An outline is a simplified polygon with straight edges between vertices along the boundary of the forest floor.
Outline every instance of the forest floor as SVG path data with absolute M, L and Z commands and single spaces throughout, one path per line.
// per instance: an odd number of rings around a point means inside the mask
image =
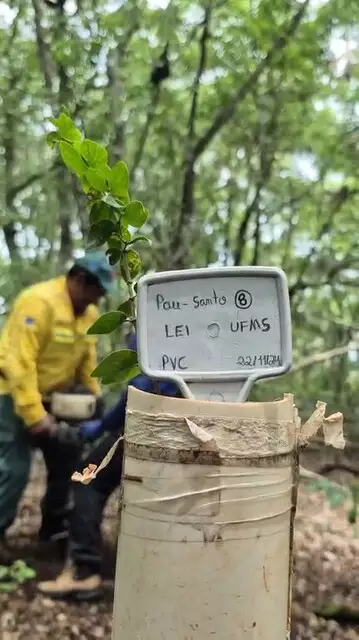
M 323 492 L 310 490 L 302 483 L 300 488 L 295 533 L 295 559 L 293 585 L 293 611 L 292 640 L 359 640 L 359 619 L 356 624 L 325 618 L 315 613 L 330 603 L 359 611 L 359 540 L 355 538 L 353 527 L 347 523 L 347 505 L 331 508 Z M 104 566 L 105 588 L 104 598 L 101 602 L 90 604 L 71 604 L 44 598 L 36 594 L 36 583 L 32 581 L 12 594 L 0 593 L 0 640 L 50 640 L 86 640 L 101 639 L 110 640 L 113 590 L 114 546 L 110 544 L 106 550 Z M 43 474 L 30 484 L 20 508 L 19 517 L 11 532 L 11 540 L 14 550 L 14 559 L 21 558 L 37 571 L 38 578 L 45 579 L 55 576 L 61 567 L 60 562 L 46 550 L 36 545 L 36 532 L 39 522 L 39 499 L 43 486 Z M 115 540 L 116 518 L 116 495 L 108 506 L 105 524 L 105 534 L 108 539 Z

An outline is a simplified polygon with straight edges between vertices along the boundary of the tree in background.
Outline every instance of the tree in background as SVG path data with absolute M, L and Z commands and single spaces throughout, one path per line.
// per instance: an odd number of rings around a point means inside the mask
M 0 249 L 3 310 L 20 287 L 59 271 L 83 244 L 89 230 L 89 219 L 78 183 L 46 146 L 44 121 L 65 104 L 88 137 L 108 146 L 114 163 L 123 158 L 129 166 L 133 197 L 144 201 L 152 213 L 144 232 L 152 238 L 153 248 L 144 254 L 146 267 L 160 270 L 217 264 L 262 264 L 282 266 L 289 280 L 294 330 L 295 362 L 305 365 L 286 377 L 259 385 L 254 393 L 264 398 L 293 388 L 303 409 L 319 396 L 333 407 L 341 407 L 355 424 L 359 371 L 348 355 L 349 343 L 355 341 L 358 325 L 359 245 L 358 116 L 359 66 L 357 62 L 359 6 L 357 2 L 262 0 L 124 0 L 110 3 L 100 0 L 14 0 L 0 3 L 0 41 L 2 72 L 0 80 L 1 218 L 3 237 Z

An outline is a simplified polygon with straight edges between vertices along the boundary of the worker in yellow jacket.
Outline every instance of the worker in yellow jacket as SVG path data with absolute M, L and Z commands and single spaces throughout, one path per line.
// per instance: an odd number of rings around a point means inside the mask
M 31 460 L 31 447 L 40 447 L 43 453 L 48 475 L 47 490 L 42 503 L 42 523 L 39 537 L 44 540 L 53 540 L 66 534 L 66 525 L 70 476 L 76 464 L 78 450 L 56 439 L 56 424 L 51 411 L 51 393 L 79 384 L 96 396 L 100 396 L 99 383 L 90 376 L 96 365 L 96 339 L 86 333 L 98 316 L 97 305 L 101 297 L 113 289 L 113 273 L 105 254 L 100 251 L 93 251 L 76 261 L 66 276 L 39 283 L 24 290 L 16 299 L 0 339 L 0 565 L 1 561 L 1 549 L 5 548 L 5 532 L 15 519 L 18 503 L 28 480 Z

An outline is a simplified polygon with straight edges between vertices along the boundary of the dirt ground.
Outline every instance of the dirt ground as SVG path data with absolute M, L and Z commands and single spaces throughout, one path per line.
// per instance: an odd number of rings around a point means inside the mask
M 293 609 L 292 640 L 359 640 L 359 626 L 352 626 L 346 621 L 327 620 L 314 613 L 329 603 L 344 604 L 359 611 L 359 542 L 346 518 L 346 507 L 331 508 L 323 494 L 309 491 L 302 485 L 300 491 L 295 534 L 295 561 L 293 587 Z M 95 604 L 71 604 L 51 601 L 36 594 L 35 583 L 29 583 L 14 594 L 0 594 L 0 640 L 49 640 L 88 640 L 99 639 L 110 640 L 113 590 L 114 545 L 110 542 L 106 549 L 103 569 L 106 587 L 103 601 Z M 11 540 L 14 547 L 14 555 L 27 561 L 37 572 L 40 579 L 55 576 L 62 565 L 50 551 L 37 546 L 35 536 L 39 521 L 39 500 L 42 493 L 44 480 L 41 465 L 37 464 L 33 470 L 33 479 L 22 502 L 18 519 L 11 532 Z M 115 541 L 116 521 L 116 495 L 109 503 L 104 527 L 106 537 L 111 542 Z

